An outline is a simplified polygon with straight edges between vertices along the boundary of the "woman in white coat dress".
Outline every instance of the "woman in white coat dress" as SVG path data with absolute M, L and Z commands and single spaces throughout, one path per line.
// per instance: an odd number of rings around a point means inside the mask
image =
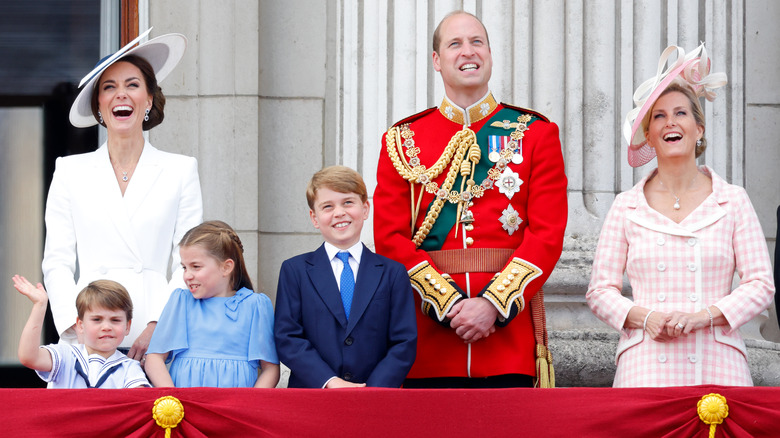
M 56 327 L 62 342 L 77 342 L 74 327 L 76 320 L 75 297 L 82 288 L 94 279 L 109 279 L 119 282 L 131 293 L 135 316 L 130 333 L 119 348 L 126 348 L 129 357 L 141 360 L 146 351 L 157 320 L 173 289 L 183 284 L 177 245 L 184 233 L 202 221 L 202 200 L 196 159 L 160 151 L 144 140 L 143 131 L 162 123 L 165 98 L 157 84 L 177 65 L 186 47 L 186 38 L 179 34 L 163 35 L 132 48 L 148 31 L 115 54 L 103 60 L 82 81 L 83 88 L 71 108 L 70 119 L 75 127 L 87 127 L 99 123 L 107 128 L 107 141 L 94 152 L 58 158 L 46 205 L 46 239 L 42 269 Z M 170 284 L 168 278 L 169 266 L 172 273 Z

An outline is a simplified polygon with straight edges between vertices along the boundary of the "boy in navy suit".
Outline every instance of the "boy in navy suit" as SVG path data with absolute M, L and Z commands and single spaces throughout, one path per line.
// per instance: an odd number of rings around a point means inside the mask
M 406 269 L 399 263 L 371 252 L 360 240 L 363 223 L 368 217 L 370 208 L 365 185 L 359 173 L 344 166 L 331 166 L 314 174 L 307 188 L 307 197 L 312 223 L 321 233 L 325 241 L 316 251 L 299 255 L 282 263 L 277 294 L 274 333 L 279 360 L 291 369 L 288 387 L 321 388 L 368 387 L 400 387 L 415 359 L 417 334 L 411 285 Z

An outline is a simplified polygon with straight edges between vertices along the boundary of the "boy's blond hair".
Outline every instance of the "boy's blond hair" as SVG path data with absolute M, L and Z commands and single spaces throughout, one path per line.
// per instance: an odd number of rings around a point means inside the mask
M 86 311 L 99 307 L 109 310 L 120 310 L 125 312 L 128 321 L 132 320 L 133 306 L 132 301 L 126 289 L 120 284 L 111 280 L 95 280 L 88 284 L 78 295 L 76 299 L 76 305 L 79 319 L 83 320 Z
M 360 198 L 362 203 L 367 202 L 367 189 L 362 177 L 357 171 L 345 166 L 336 165 L 324 168 L 313 175 L 307 186 L 306 195 L 308 204 L 311 210 L 314 211 L 314 204 L 318 190 L 322 188 L 327 188 L 336 192 L 343 193 L 356 193 Z

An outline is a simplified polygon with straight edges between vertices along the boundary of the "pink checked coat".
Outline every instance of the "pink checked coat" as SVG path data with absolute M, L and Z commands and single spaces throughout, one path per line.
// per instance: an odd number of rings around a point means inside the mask
M 675 386 L 710 384 L 750 386 L 752 382 L 746 358 L 746 347 L 737 329 L 769 306 L 775 291 L 766 241 L 754 210 L 744 189 L 727 183 L 707 167 L 701 167 L 712 179 L 712 194 L 679 224 L 655 211 L 647 203 L 642 189 L 653 172 L 628 191 L 617 196 L 604 223 L 595 256 L 591 281 L 586 297 L 589 305 L 597 317 L 621 333 L 616 355 L 617 370 L 613 386 L 618 387 Z M 642 329 L 623 329 L 630 308 L 636 305 L 658 311 L 697 312 L 712 304 L 722 311 L 729 324 L 715 327 L 714 334 L 706 328 L 665 343 L 653 341 Z M 621 295 L 624 271 L 633 289 L 633 299 Z M 740 276 L 739 285 L 732 290 L 734 272 Z

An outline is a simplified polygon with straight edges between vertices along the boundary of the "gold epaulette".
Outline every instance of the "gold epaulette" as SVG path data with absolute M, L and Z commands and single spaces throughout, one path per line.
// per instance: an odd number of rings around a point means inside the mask
M 455 285 L 450 283 L 450 277 L 446 274 L 440 274 L 426 261 L 417 265 L 408 271 L 412 287 L 419 293 L 424 304 L 426 303 L 432 307 L 439 322 L 444 321 L 445 317 L 452 307 L 459 299 L 465 297 L 462 293 Z
M 541 113 L 535 110 L 516 106 L 501 102 L 502 106 L 513 109 L 517 111 L 535 116 L 542 120 L 546 122 L 551 122 L 548 118 Z
M 392 125 L 393 127 L 400 126 L 404 124 L 410 123 L 438 109 L 436 107 L 432 107 L 427 109 L 407 117 L 397 122 Z
M 517 313 L 521 312 L 525 306 L 525 302 L 523 297 L 523 293 L 527 285 L 534 279 L 542 274 L 542 270 L 533 264 L 515 256 L 509 263 L 493 280 L 487 288 L 483 291 L 482 296 L 492 302 L 503 318 L 509 318 L 513 303 L 518 306 Z

